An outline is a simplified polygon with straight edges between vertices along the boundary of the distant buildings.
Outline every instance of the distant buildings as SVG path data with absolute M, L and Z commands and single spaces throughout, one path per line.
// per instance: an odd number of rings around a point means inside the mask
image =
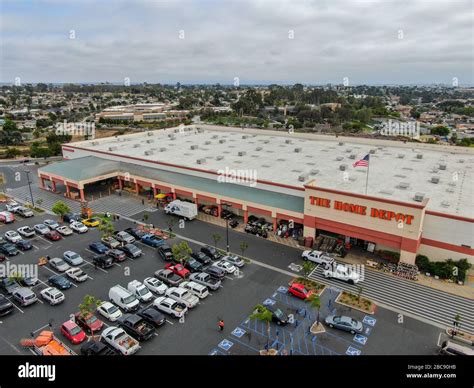
M 164 121 L 185 120 L 189 112 L 188 110 L 179 110 L 173 109 L 173 106 L 169 104 L 159 103 L 155 103 L 153 104 L 139 104 L 120 106 L 111 107 L 104 110 L 100 113 L 96 115 L 96 122 L 101 119 L 108 120 L 115 120 L 137 122 L 147 122 Z

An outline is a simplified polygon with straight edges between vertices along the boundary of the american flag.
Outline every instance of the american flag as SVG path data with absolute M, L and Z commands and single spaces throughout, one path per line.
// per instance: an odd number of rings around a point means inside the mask
M 369 155 L 368 153 L 365 157 L 359 160 L 354 163 L 353 162 L 353 167 L 359 167 L 357 166 L 368 167 L 369 165 Z

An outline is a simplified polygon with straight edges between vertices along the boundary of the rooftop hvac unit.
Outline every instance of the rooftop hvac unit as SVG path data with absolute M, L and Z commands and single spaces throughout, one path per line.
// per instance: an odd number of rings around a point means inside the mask
M 348 167 L 347 164 L 341 164 L 339 167 L 339 168 L 341 171 L 345 171 L 347 168 Z
M 205 145 L 210 145 L 211 143 L 211 141 L 205 141 Z
M 356 155 L 355 154 L 351 154 L 349 157 L 349 159 L 355 159 Z
M 142 146 L 139 144 L 135 144 L 134 143 L 133 148 L 139 148 Z
M 316 175 L 320 172 L 319 171 L 318 169 L 313 169 L 311 170 L 310 171 L 310 175 Z
M 199 133 L 203 133 L 204 131 L 202 128 L 198 127 L 196 127 L 197 132 Z
M 117 149 L 117 147 L 115 146 L 111 146 L 113 147 L 109 147 L 108 150 L 109 151 L 116 151 Z
M 409 188 L 410 184 L 407 182 L 400 182 L 398 186 L 399 189 L 403 189 L 404 190 Z
M 144 155 L 148 156 L 153 154 L 154 152 L 150 150 L 149 151 L 145 151 L 144 154 Z
M 357 180 L 358 179 L 354 176 L 350 176 L 349 179 L 349 181 L 353 182 Z
M 452 188 L 450 187 L 446 189 L 446 192 L 451 193 L 455 193 L 455 190 Z
M 439 165 L 439 169 L 442 170 L 446 170 L 447 166 L 447 164 L 445 163 L 440 163 Z
M 242 139 L 246 139 L 249 137 L 247 135 L 243 135 L 242 138 Z
M 377 149 L 370 149 L 369 153 L 371 154 L 375 154 L 376 150 Z
M 459 161 L 458 159 L 458 163 L 464 163 L 465 162 L 464 159 L 460 159 Z
M 147 132 L 147 136 L 153 136 L 153 132 Z
M 226 140 L 224 139 L 222 139 L 218 141 L 220 142 L 218 143 L 222 144 L 226 142 Z
M 438 184 L 440 180 L 441 179 L 437 176 L 432 176 L 431 179 L 431 183 Z
M 299 148 L 295 148 L 294 151 L 296 153 L 300 153 L 302 150 L 302 148 L 298 147 Z
M 396 156 L 400 159 L 402 159 L 406 156 L 403 154 L 399 154 Z
M 291 144 L 292 141 L 290 139 L 286 139 L 285 142 L 287 144 Z
M 195 150 L 198 149 L 198 145 L 191 145 L 190 148 L 191 150 Z
M 352 151 L 352 149 L 350 148 L 348 148 L 344 151 L 347 153 L 353 152 Z
M 425 194 L 424 193 L 416 192 L 414 196 L 414 200 L 418 202 L 422 202 L 424 198 Z
M 337 158 L 336 156 L 336 161 L 342 161 L 344 158 L 340 156 L 338 156 Z
M 225 157 L 222 155 L 218 155 L 217 157 L 216 155 L 216 160 L 221 160 Z
M 145 141 L 147 142 L 145 143 L 150 144 L 154 142 L 154 140 L 153 139 L 149 139 Z
M 339 142 L 338 144 L 339 146 L 343 146 L 344 144 L 344 142 Z
M 306 181 L 308 178 L 308 174 L 302 174 L 298 176 L 298 180 L 302 182 Z
M 257 146 L 256 151 L 261 151 L 262 149 L 262 147 L 258 147 Z
M 238 156 L 245 156 L 246 155 L 246 151 L 239 151 L 238 154 Z
M 423 158 L 423 154 L 417 154 L 416 157 L 418 159 L 422 159 Z
M 263 142 L 264 144 L 268 144 L 269 142 L 269 140 L 264 140 Z
M 447 208 L 451 205 L 450 204 L 448 201 L 442 201 L 441 204 L 442 207 Z
M 166 147 L 162 147 L 158 149 L 160 150 L 158 151 L 163 152 L 167 150 L 167 148 Z
M 217 139 L 218 137 L 218 135 L 214 135 L 213 134 L 212 139 Z
M 206 159 L 204 158 L 199 158 L 201 159 L 197 159 L 196 163 L 200 165 L 205 163 Z
M 90 144 L 93 146 L 95 146 L 99 145 L 99 142 L 98 141 L 94 141 Z

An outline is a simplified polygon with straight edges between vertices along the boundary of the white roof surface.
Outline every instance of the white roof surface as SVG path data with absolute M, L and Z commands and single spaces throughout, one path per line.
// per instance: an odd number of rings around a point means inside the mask
M 255 170 L 258 179 L 296 186 L 302 186 L 313 178 L 318 186 L 356 193 L 365 194 L 367 168 L 361 167 L 355 168 L 351 165 L 371 151 L 368 195 L 415 203 L 414 197 L 416 193 L 423 193 L 425 198 L 429 198 L 428 209 L 468 217 L 474 217 L 474 154 L 466 154 L 417 148 L 396 147 L 400 143 L 393 142 L 394 146 L 377 146 L 366 144 L 345 142 L 341 144 L 337 139 L 317 140 L 264 135 L 241 132 L 229 132 L 193 129 L 182 133 L 173 131 L 155 131 L 119 137 L 76 143 L 80 147 L 175 164 L 190 167 L 195 167 L 207 170 L 232 169 Z M 439 183 L 431 183 L 433 177 L 439 177 Z M 346 166 L 345 172 L 341 170 L 341 164 Z M 445 170 L 439 168 L 442 163 L 446 166 Z M 418 154 L 422 155 L 421 159 L 416 158 Z

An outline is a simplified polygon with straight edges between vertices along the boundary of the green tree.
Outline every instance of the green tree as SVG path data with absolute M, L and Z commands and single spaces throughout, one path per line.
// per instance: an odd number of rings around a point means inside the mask
M 267 347 L 266 345 L 267 351 L 269 347 L 270 333 L 270 325 L 272 321 L 272 312 L 268 310 L 265 306 L 264 306 L 260 304 L 255 306 L 253 313 L 250 315 L 250 319 L 256 319 L 266 324 L 267 332 Z
M 216 233 L 212 234 L 212 236 L 214 243 L 214 245 L 217 249 L 217 245 L 220 240 L 221 240 L 222 236 L 220 234 Z
M 89 316 L 94 314 L 97 308 L 102 302 L 102 301 L 95 297 L 90 295 L 85 295 L 82 303 L 78 305 L 79 309 L 79 312 L 80 316 L 85 318 Z M 93 332 L 91 332 L 91 335 L 93 339 L 94 337 Z
M 314 269 L 315 267 L 315 265 L 313 262 L 309 261 L 305 261 L 302 266 L 303 275 L 307 280 L 309 275 Z
M 13 132 L 18 131 L 18 129 L 17 125 L 13 120 L 9 119 L 5 119 L 5 123 L 3 125 L 3 131 L 8 132 Z
M 181 263 L 182 264 L 188 259 L 190 254 L 192 253 L 192 249 L 189 246 L 187 242 L 183 241 L 183 242 L 176 244 L 175 243 L 172 247 L 172 252 L 177 261 Z
M 240 244 L 240 249 L 242 253 L 242 256 L 244 256 L 244 253 L 249 246 L 247 242 L 245 242 L 245 241 Z
M 309 296 L 310 297 L 306 300 L 310 303 L 311 307 L 317 309 L 317 318 L 316 322 L 317 326 L 319 325 L 320 321 L 320 313 L 321 301 L 319 295 L 315 294 L 313 294 Z
M 113 234 L 115 230 L 115 228 L 113 224 L 110 221 L 104 220 L 103 219 L 98 228 L 101 233 L 103 238 L 111 237 Z
M 70 207 L 66 205 L 63 201 L 57 201 L 53 206 L 51 210 L 54 213 L 62 218 L 65 214 L 70 212 L 71 211 Z
M 7 159 L 11 159 L 16 157 L 17 156 L 21 154 L 20 150 L 14 147 L 7 147 L 6 151 L 5 152 L 5 156 Z

